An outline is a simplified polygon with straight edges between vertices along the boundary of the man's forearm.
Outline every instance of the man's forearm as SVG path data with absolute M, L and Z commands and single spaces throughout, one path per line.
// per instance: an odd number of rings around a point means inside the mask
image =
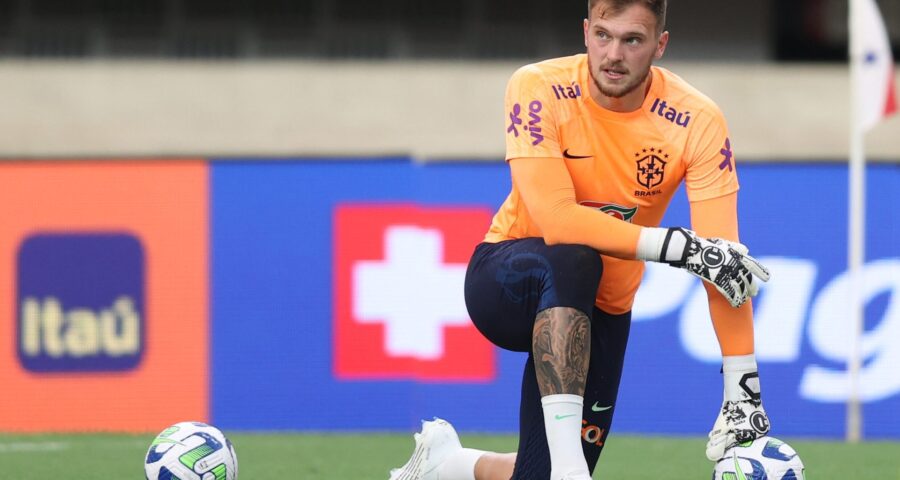
M 704 282 L 703 284 L 706 289 L 709 302 L 709 311 L 720 347 L 723 356 L 744 355 L 754 353 L 754 333 L 752 305 L 750 301 L 738 308 L 733 308 L 725 298 L 717 292 L 714 286 Z

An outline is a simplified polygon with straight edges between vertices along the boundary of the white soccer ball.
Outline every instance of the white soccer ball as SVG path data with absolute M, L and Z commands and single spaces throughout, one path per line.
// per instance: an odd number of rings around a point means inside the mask
M 724 457 L 716 463 L 713 475 L 713 480 L 805 480 L 804 464 L 793 448 L 775 437 L 765 436 L 753 441 L 738 445 L 726 451 Z
M 236 480 L 238 475 L 238 462 L 233 446 L 220 430 L 213 426 L 199 422 L 181 422 L 166 428 L 152 441 L 145 458 L 145 472 L 147 480 Z

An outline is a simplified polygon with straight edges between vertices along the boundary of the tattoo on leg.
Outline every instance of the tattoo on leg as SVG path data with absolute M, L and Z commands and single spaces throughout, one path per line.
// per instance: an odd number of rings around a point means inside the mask
M 583 396 L 590 354 L 590 322 L 587 315 L 573 308 L 563 307 L 554 307 L 539 312 L 536 318 L 533 331 L 533 354 L 540 393 L 544 396 L 555 394 L 573 394 Z

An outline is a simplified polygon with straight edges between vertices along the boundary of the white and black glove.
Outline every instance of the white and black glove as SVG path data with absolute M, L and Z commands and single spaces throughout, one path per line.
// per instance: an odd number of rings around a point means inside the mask
M 761 402 L 759 377 L 755 357 L 751 355 L 727 357 L 723 357 L 723 375 L 725 386 L 725 397 L 718 416 L 710 433 L 705 454 L 710 461 L 717 461 L 722 458 L 727 450 L 735 445 L 750 441 L 765 435 L 770 431 L 770 423 Z
M 642 230 L 638 244 L 637 259 L 661 262 L 683 269 L 709 283 L 713 284 L 722 295 L 726 297 L 733 307 L 740 307 L 748 298 L 757 295 L 759 287 L 757 280 L 768 281 L 770 277 L 768 269 L 749 255 L 747 247 L 739 243 L 717 238 L 707 239 L 696 235 L 693 231 L 682 228 L 659 228 L 647 227 Z

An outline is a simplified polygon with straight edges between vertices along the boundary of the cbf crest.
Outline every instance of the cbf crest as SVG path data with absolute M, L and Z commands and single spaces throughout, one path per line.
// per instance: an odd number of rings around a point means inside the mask
M 665 153 L 660 149 L 650 147 L 642 149 L 642 151 L 634 153 L 636 160 L 636 179 L 639 184 L 648 190 L 652 190 L 663 182 L 666 167 L 669 155 Z M 644 192 L 643 195 L 651 195 L 662 192 L 658 191 Z

